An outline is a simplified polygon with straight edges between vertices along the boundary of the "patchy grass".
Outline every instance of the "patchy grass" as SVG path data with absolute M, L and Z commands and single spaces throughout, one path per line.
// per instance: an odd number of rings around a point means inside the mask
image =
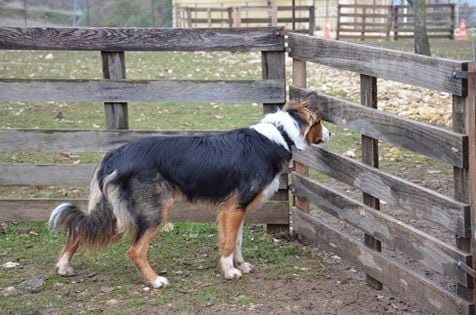
M 65 278 L 56 275 L 54 271 L 55 260 L 61 248 L 62 241 L 60 237 L 50 232 L 44 223 L 23 223 L 18 225 L 10 224 L 8 233 L 0 237 L 0 264 L 10 261 L 19 263 L 18 267 L 1 270 L 0 287 L 14 286 L 21 292 L 17 296 L 3 297 L 0 301 L 1 308 L 8 313 L 29 313 L 35 311 L 69 313 L 88 307 L 84 311 L 95 311 L 118 312 L 122 309 L 135 309 L 144 311 L 164 308 L 168 311 L 191 312 L 225 303 L 233 305 L 238 308 L 260 303 L 265 286 L 279 280 L 290 281 L 307 278 L 319 278 L 323 270 L 315 255 L 315 249 L 302 247 L 297 244 L 275 239 L 264 231 L 262 226 L 246 227 L 244 235 L 244 256 L 257 268 L 256 272 L 235 281 L 225 281 L 221 275 L 218 265 L 215 226 L 211 224 L 176 224 L 174 229 L 168 232 L 162 231 L 151 244 L 149 255 L 152 266 L 158 272 L 169 279 L 171 287 L 161 290 L 149 290 L 142 281 L 135 268 L 124 256 L 131 240 L 127 237 L 102 252 L 92 252 L 81 249 L 72 262 L 79 275 Z M 36 276 L 44 277 L 44 284 L 36 289 L 27 288 L 23 282 Z

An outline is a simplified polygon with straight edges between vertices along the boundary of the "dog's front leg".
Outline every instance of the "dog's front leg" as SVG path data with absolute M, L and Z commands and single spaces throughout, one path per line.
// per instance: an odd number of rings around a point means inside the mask
M 244 220 L 242 220 L 238 233 L 238 235 L 236 239 L 236 244 L 234 252 L 233 257 L 234 266 L 237 268 L 244 274 L 250 273 L 253 268 L 254 267 L 250 264 L 244 261 L 242 254 L 242 250 L 243 230 Z
M 219 239 L 219 244 L 221 257 L 220 261 L 221 267 L 224 273 L 224 278 L 229 279 L 240 278 L 242 275 L 242 271 L 234 267 L 234 255 L 239 231 L 243 221 L 245 212 L 241 209 L 237 207 L 233 206 L 221 210 L 218 217 Z M 241 248 L 240 253 L 241 255 Z

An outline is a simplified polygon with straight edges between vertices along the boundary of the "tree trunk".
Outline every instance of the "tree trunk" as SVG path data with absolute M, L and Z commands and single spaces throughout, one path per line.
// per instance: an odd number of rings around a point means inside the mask
M 431 54 L 430 48 L 426 26 L 426 0 L 408 0 L 413 9 L 415 14 L 415 23 L 414 27 L 415 41 L 415 53 L 430 56 Z

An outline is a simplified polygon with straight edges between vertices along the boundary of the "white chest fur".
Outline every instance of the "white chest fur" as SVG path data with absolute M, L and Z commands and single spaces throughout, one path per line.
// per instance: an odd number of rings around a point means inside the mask
M 279 188 L 280 178 L 280 174 L 276 175 L 272 182 L 263 190 L 264 200 L 262 201 L 266 201 L 268 200 L 277 192 Z

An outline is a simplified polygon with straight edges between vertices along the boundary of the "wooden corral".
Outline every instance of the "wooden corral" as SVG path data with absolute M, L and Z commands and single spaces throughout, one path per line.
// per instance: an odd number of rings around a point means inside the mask
M 289 55 L 293 60 L 293 83 L 289 88 L 291 99 L 300 99 L 311 92 L 306 85 L 306 64 L 310 62 L 358 73 L 361 77 L 361 103 L 357 104 L 318 92 L 317 100 L 324 120 L 361 134 L 363 153 L 362 162 L 343 156 L 323 147 L 313 146 L 307 151 L 295 152 L 291 186 L 295 197 L 294 207 L 289 209 L 287 176 L 283 176 L 280 191 L 264 208 L 248 215 L 248 222 L 267 224 L 273 229 L 287 228 L 291 221 L 293 231 L 348 260 L 367 274 L 368 283 L 375 288 L 388 287 L 400 292 L 429 312 L 440 314 L 475 314 L 474 272 L 476 248 L 474 229 L 476 221 L 476 133 L 474 63 L 448 60 L 323 39 L 291 32 L 288 36 Z M 101 51 L 104 80 L 36 80 L 0 79 L 0 101 L 31 101 L 105 102 L 107 130 L 56 130 L 0 129 L 0 152 L 30 151 L 41 152 L 94 152 L 106 150 L 143 135 L 156 134 L 169 135 L 200 133 L 183 131 L 155 132 L 128 129 L 128 102 L 172 101 L 193 103 L 202 102 L 262 102 L 265 114 L 286 102 L 284 36 L 281 28 L 251 29 L 210 29 L 0 28 L 0 49 L 21 50 L 78 50 Z M 262 81 L 132 81 L 125 78 L 124 52 L 133 50 L 148 51 L 260 51 L 262 55 Z M 377 109 L 377 77 L 453 94 L 453 130 L 404 118 Z M 378 141 L 383 141 L 444 162 L 454 171 L 454 197 L 447 196 L 378 169 Z M 53 165 L 1 164 L 0 186 L 34 185 L 87 186 L 94 165 Z M 0 201 L 0 220 L 15 221 L 45 221 L 54 207 L 64 200 L 40 199 L 4 200 Z M 380 211 L 380 199 L 418 219 L 424 219 L 454 234 L 456 239 L 441 240 L 418 228 Z M 457 290 L 453 292 L 380 251 L 390 246 L 430 269 L 452 280 Z M 363 192 L 363 203 L 309 177 L 311 168 Z M 215 220 L 213 212 L 195 211 L 193 206 L 180 205 L 173 211 L 172 220 L 190 222 L 211 222 Z M 312 205 L 361 230 L 363 242 L 313 214 Z M 86 200 L 74 200 L 83 206 Z
M 355 4 L 338 4 L 337 40 L 343 38 L 364 40 L 368 39 L 381 38 L 389 39 L 392 37 L 396 40 L 403 38 L 414 38 L 414 21 L 415 15 L 413 9 L 408 5 L 377 5 Z M 446 38 L 453 39 L 455 26 L 455 4 L 427 4 L 426 11 L 426 23 L 429 38 Z
M 358 73 L 361 77 L 361 103 L 357 104 L 320 92 L 317 100 L 324 120 L 358 133 L 362 134 L 362 162 L 335 153 L 328 149 L 316 146 L 307 151 L 294 152 L 295 170 L 291 175 L 296 198 L 295 206 L 292 210 L 292 226 L 294 231 L 350 261 L 367 274 L 368 283 L 375 288 L 386 286 L 402 293 L 429 312 L 440 314 L 474 314 L 474 284 L 473 273 L 475 244 L 473 235 L 476 165 L 475 153 L 476 145 L 473 63 L 434 58 L 336 41 L 331 41 L 299 34 L 291 33 L 288 38 L 290 55 L 293 59 L 293 84 L 290 88 L 290 98 L 298 99 L 310 93 L 306 86 L 306 61 Z M 453 97 L 453 117 L 454 131 L 400 117 L 377 109 L 377 78 L 385 79 L 451 93 Z M 454 197 L 447 196 L 378 169 L 378 141 L 383 141 L 446 162 L 449 167 L 454 169 Z M 423 219 L 441 226 L 454 234 L 457 238 L 444 241 L 380 211 L 380 199 L 418 219 Z M 428 268 L 451 279 L 457 287 L 456 292 L 451 292 L 425 276 L 412 270 L 395 259 L 381 253 L 383 244 L 399 251 Z M 362 203 L 309 177 L 309 169 L 313 169 L 364 192 Z M 309 212 L 310 204 L 364 232 L 363 243 Z

